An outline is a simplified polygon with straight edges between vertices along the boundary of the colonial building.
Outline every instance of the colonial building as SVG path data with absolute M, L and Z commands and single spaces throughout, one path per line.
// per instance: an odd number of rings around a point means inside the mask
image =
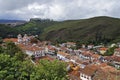
M 64 61 L 69 62 L 68 56 L 69 57 L 71 55 L 68 55 L 70 54 L 60 51 L 57 52 L 57 57 L 59 60 L 63 60 Z
M 83 69 L 81 70 L 80 75 L 80 79 L 83 80 L 94 80 L 92 79 L 98 69 L 98 67 L 94 65 L 91 66 L 87 66 Z
M 99 48 L 99 53 L 103 55 L 104 55 L 108 49 L 109 48 L 101 47 L 103 48 Z
M 113 56 L 112 59 L 112 63 L 114 64 L 115 68 L 120 69 L 120 57 L 116 56 Z
M 23 42 L 22 35 L 20 33 L 17 37 L 18 39 L 18 43 L 22 43 Z
M 114 56 L 120 56 L 120 48 L 118 48 L 114 50 Z

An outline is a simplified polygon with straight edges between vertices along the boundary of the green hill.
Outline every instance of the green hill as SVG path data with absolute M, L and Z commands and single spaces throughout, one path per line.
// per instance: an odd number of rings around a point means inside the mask
M 0 25 L 0 37 L 4 38 L 9 37 L 16 37 L 19 32 L 14 28 L 13 28 L 7 25 L 1 24 Z
M 48 19 L 36 19 L 32 18 L 34 19 L 29 19 L 31 20 L 27 23 L 16 27 L 17 30 L 22 34 L 27 34 L 25 33 L 32 35 L 38 35 L 42 33 L 44 29 L 45 28 L 46 28 L 58 22 L 56 21 L 55 21 Z
M 85 41 L 94 42 L 106 42 L 113 41 L 117 42 L 120 41 L 120 19 L 116 18 L 109 17 L 103 16 L 99 16 L 101 17 L 96 17 L 87 19 L 75 20 L 57 21 L 55 21 L 47 19 L 32 19 L 28 22 L 22 25 L 14 27 L 15 28 L 11 28 L 9 27 L 4 25 L 0 25 L 0 36 L 5 37 L 6 37 L 10 34 L 14 36 L 16 36 L 18 33 L 25 34 L 25 33 L 31 35 L 31 34 L 35 35 L 39 35 L 40 39 L 44 40 L 59 41 L 80 41 L 87 42 Z
M 120 32 L 120 19 L 108 17 L 102 16 L 100 17 L 96 17 L 88 19 L 77 20 L 73 20 L 63 21 L 51 26 L 44 29 L 44 31 L 41 36 L 43 39 L 52 40 L 70 40 L 77 41 L 75 40 L 88 41 L 100 41 L 98 42 L 105 40 L 107 41 L 112 40 L 117 40 L 117 38 L 119 42 L 120 34 L 119 36 Z

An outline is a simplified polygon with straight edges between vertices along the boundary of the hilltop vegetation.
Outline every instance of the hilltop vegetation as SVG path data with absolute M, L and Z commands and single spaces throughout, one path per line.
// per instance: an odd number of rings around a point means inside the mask
M 23 25 L 17 26 L 16 28 L 21 34 L 25 34 L 26 33 L 32 35 L 38 35 L 42 33 L 44 29 L 50 26 L 55 24 L 56 23 L 58 22 L 48 19 L 43 19 L 45 20 L 41 19 L 31 19 L 29 22 Z
M 119 32 L 120 26 L 120 19 L 108 17 L 95 17 L 93 18 L 80 20 L 76 20 L 72 21 L 72 20 L 60 22 L 54 25 L 53 25 L 50 27 L 45 28 L 44 31 L 41 36 L 45 37 L 44 38 L 44 39 L 51 40 L 66 40 L 77 41 L 75 40 L 80 41 L 88 41 L 92 42 L 96 41 L 100 42 L 101 41 L 105 41 L 103 42 L 117 40 L 119 41 L 120 35 L 119 37 L 120 30 Z
M 24 24 L 11 29 L 7 28 L 8 29 L 1 27 L 0 27 L 1 29 L 0 30 L 4 31 L 5 33 L 4 35 L 0 35 L 1 36 L 6 36 L 5 34 L 13 33 L 11 34 L 15 35 L 19 33 L 24 34 L 26 33 L 30 35 L 32 34 L 35 35 L 39 35 L 39 38 L 42 40 L 60 41 L 73 41 L 90 42 L 108 42 L 118 42 L 120 39 L 120 23 L 120 19 L 116 18 L 109 17 L 103 16 L 99 17 L 96 17 L 87 19 L 75 20 L 59 21 L 55 21 L 47 19 L 32 19 L 28 22 Z

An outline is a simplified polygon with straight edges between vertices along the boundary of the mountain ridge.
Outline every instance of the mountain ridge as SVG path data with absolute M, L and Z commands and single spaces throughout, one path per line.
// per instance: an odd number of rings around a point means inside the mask
M 10 23 L 21 22 L 26 22 L 28 21 L 22 20 L 14 20 L 4 19 L 0 19 L 0 24 Z
M 120 36 L 117 34 L 120 33 L 119 28 L 120 30 L 120 20 L 119 18 L 115 18 L 103 16 L 99 16 L 101 17 L 95 17 L 87 19 L 77 20 L 72 21 L 70 20 L 71 21 L 66 21 L 53 25 L 50 27 L 45 28 L 43 34 L 40 36 L 44 36 L 42 37 L 49 40 L 55 40 L 59 39 L 64 40 L 82 40 L 82 41 L 86 40 L 95 41 L 98 34 L 100 34 L 99 36 L 103 38 L 111 39 L 115 39 Z
M 120 20 L 119 18 L 115 18 L 106 16 L 100 16 L 91 18 L 86 19 L 74 20 L 57 21 L 55 21 L 47 19 L 41 20 L 43 19 L 33 19 L 26 23 L 13 28 L 15 31 L 14 35 L 17 35 L 18 33 L 32 35 L 39 35 L 39 38 L 42 40 L 60 41 L 83 41 L 98 42 L 107 41 L 105 42 L 114 41 L 120 41 L 120 24 Z

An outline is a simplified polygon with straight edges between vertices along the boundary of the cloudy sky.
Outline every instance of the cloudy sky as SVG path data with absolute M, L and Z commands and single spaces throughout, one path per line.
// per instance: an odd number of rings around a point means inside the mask
M 3 19 L 18 19 L 29 20 L 31 18 L 48 18 L 56 20 L 60 20 L 75 19 L 82 19 L 97 16 L 109 16 L 116 17 L 120 18 L 120 0 L 0 0 L 0 18 Z

